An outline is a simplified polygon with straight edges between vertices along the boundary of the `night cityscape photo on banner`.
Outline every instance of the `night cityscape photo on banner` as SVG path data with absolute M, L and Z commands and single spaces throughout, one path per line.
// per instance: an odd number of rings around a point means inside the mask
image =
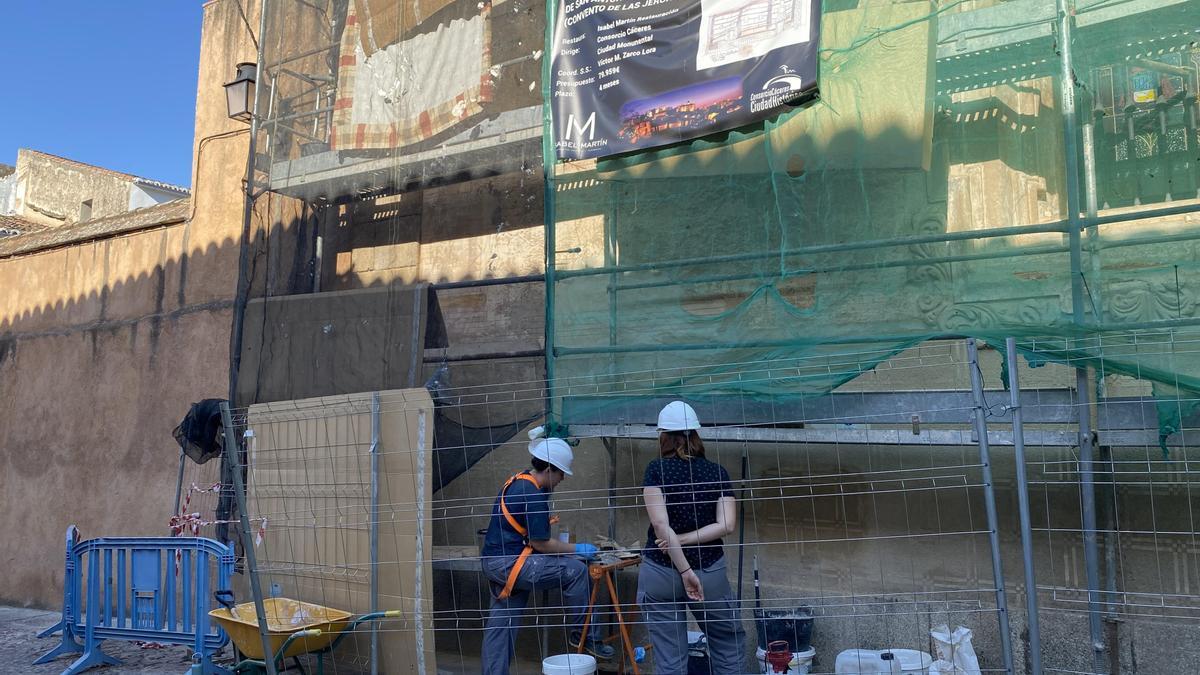
M 816 96 L 820 13 L 819 0 L 560 0 L 553 37 L 551 71 L 554 143 L 558 159 L 592 158 L 651 148 L 743 126 L 807 102 Z

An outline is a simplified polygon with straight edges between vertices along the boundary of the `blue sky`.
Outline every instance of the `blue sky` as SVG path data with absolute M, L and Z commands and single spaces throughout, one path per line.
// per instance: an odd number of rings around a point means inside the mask
M 5 89 L 0 104 L 0 163 L 14 164 L 18 147 L 26 147 L 117 170 L 185 186 L 189 186 L 201 22 L 202 0 L 71 0 L 52 2 L 37 0 L 10 0 L 0 3 L 0 81 Z

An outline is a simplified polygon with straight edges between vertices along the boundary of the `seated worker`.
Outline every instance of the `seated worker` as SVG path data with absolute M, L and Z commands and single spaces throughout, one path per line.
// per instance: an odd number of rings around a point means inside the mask
M 551 538 L 549 506 L 549 495 L 565 477 L 571 475 L 572 449 L 562 438 L 537 438 L 542 431 L 540 427 L 530 433 L 529 451 L 532 456 L 532 470 L 515 475 L 504 484 L 495 502 L 481 553 L 483 573 L 491 584 L 493 597 L 482 645 L 482 670 L 485 675 L 507 675 L 515 649 L 515 641 L 531 590 L 561 588 L 563 607 L 546 610 L 554 615 L 565 618 L 566 624 L 573 627 L 570 640 L 574 646 L 579 644 L 581 627 L 592 590 L 587 565 L 573 555 L 591 558 L 598 548 L 590 543 L 569 544 Z M 584 649 L 599 659 L 612 659 L 615 649 L 600 642 L 593 620 Z

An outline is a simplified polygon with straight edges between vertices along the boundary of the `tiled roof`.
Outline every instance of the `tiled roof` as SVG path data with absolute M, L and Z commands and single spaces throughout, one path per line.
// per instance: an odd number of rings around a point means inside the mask
M 182 194 L 190 194 L 190 190 L 187 188 L 110 169 L 89 164 L 41 151 L 26 148 L 22 151 L 52 159 L 57 162 L 108 175 L 113 177 L 162 189 L 178 192 Z
M 140 185 L 144 185 L 163 190 L 176 192 L 182 195 L 190 195 L 190 189 L 160 181 L 137 177 L 134 182 Z
M 188 219 L 190 212 L 191 198 L 183 198 L 117 215 L 61 227 L 43 228 L 39 231 L 6 237 L 0 237 L 0 258 L 7 257 L 99 239 L 106 238 L 139 230 L 182 222 Z
M 19 234 L 23 234 L 42 231 L 48 227 L 16 216 L 0 215 L 0 237 L 17 236 L 9 233 L 14 231 Z

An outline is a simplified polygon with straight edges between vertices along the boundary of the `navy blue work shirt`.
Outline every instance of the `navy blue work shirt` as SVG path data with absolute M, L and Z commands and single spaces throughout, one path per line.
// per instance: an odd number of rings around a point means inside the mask
M 643 487 L 659 487 L 664 494 L 670 527 L 678 534 L 688 533 L 717 522 L 718 501 L 722 497 L 734 495 L 728 472 L 720 465 L 703 458 L 684 459 L 677 457 L 666 457 L 649 462 L 644 475 Z M 721 539 L 702 544 L 682 547 L 685 557 L 693 569 L 705 569 L 721 559 L 724 553 Z M 662 566 L 672 567 L 669 556 L 656 546 L 656 534 L 652 524 L 648 529 L 644 557 Z
M 530 540 L 550 540 L 549 490 L 542 490 L 527 480 L 518 479 L 513 481 L 503 493 L 506 506 L 516 521 L 526 528 Z M 525 546 L 525 538 L 514 529 L 508 522 L 500 508 L 500 497 L 498 496 L 494 503 L 490 520 L 481 553 L 483 557 L 498 556 L 512 556 L 519 555 Z

